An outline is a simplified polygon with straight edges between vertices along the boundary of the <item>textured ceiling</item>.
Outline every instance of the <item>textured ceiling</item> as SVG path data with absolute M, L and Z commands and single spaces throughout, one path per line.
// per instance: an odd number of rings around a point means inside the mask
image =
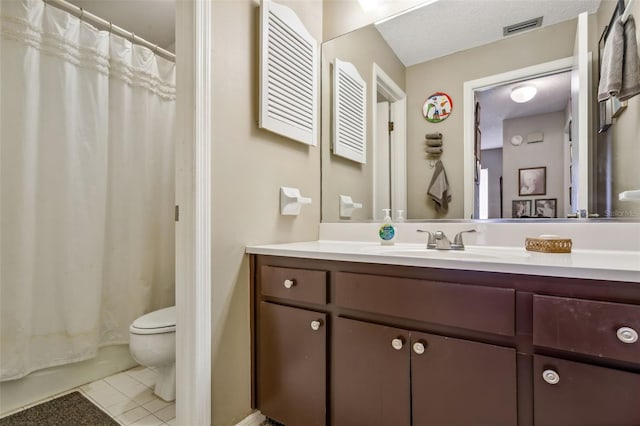
M 503 27 L 538 17 L 543 15 L 543 27 L 575 18 L 580 12 L 596 13 L 601 0 L 439 0 L 433 3 L 375 25 L 378 30 L 405 66 L 410 66 L 453 53 L 494 42 L 503 38 Z
M 484 91 L 476 91 L 476 97 L 481 106 L 482 149 L 490 149 L 502 147 L 503 138 L 502 123 L 505 119 L 522 117 L 565 110 L 570 99 L 571 83 L 571 71 L 558 74 L 531 79 L 527 83 L 535 86 L 538 90 L 536 96 L 529 102 L 520 104 L 513 102 L 510 98 L 511 88 L 524 84 L 522 81 L 495 87 Z

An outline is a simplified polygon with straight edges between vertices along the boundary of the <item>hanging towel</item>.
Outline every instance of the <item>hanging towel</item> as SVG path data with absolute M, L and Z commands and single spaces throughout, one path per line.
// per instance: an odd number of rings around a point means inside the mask
M 443 150 L 441 147 L 428 147 L 424 150 L 428 153 L 431 154 L 442 154 Z
M 442 134 L 438 132 L 434 133 L 427 133 L 425 136 L 426 139 L 442 139 Z
M 620 101 L 625 101 L 640 93 L 640 59 L 638 55 L 638 47 L 636 37 L 636 30 L 634 16 L 629 16 L 624 26 L 624 55 L 622 69 L 622 85 L 619 93 L 617 96 Z
M 446 174 L 442 161 L 438 160 L 435 166 L 435 170 L 428 188 L 427 194 L 435 203 L 437 212 L 448 212 L 448 205 L 452 198 L 449 193 L 449 186 Z
M 621 19 L 617 18 L 614 22 L 606 40 L 602 60 L 600 81 L 598 88 L 598 102 L 606 101 L 611 96 L 617 96 L 622 86 L 622 74 L 624 51 L 624 28 Z
M 442 146 L 442 139 L 426 139 L 426 145 L 429 147 L 438 147 Z

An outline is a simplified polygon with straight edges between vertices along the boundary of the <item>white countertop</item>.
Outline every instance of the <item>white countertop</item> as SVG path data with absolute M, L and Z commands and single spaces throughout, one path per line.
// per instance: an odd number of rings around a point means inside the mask
M 302 258 L 424 267 L 523 274 L 534 275 L 636 282 L 640 283 L 640 251 L 609 250 L 575 250 L 567 254 L 529 252 L 519 247 L 475 246 L 467 245 L 465 251 L 427 250 L 424 244 L 398 243 L 392 246 L 383 246 L 378 243 L 346 241 L 321 240 L 304 242 L 247 246 L 246 253 Z

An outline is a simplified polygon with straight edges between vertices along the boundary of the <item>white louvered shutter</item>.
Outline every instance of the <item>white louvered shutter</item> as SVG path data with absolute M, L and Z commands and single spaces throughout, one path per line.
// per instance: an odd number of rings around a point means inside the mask
M 318 48 L 316 40 L 311 36 L 295 13 L 290 9 L 267 0 L 263 0 L 261 5 L 260 94 L 260 111 L 259 126 L 270 131 L 310 145 L 317 145 L 318 113 Z
M 353 64 L 336 59 L 333 66 L 334 74 L 333 82 L 334 86 L 333 125 L 333 154 L 361 163 L 366 163 L 366 82 L 362 78 Z

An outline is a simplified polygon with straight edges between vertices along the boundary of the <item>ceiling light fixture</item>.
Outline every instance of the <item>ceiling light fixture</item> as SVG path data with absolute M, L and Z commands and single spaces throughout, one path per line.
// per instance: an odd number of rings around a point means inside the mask
M 528 85 L 521 85 L 523 86 L 518 86 L 512 89 L 510 97 L 515 102 L 520 103 L 524 103 L 529 101 L 534 98 L 537 92 L 536 86 Z

